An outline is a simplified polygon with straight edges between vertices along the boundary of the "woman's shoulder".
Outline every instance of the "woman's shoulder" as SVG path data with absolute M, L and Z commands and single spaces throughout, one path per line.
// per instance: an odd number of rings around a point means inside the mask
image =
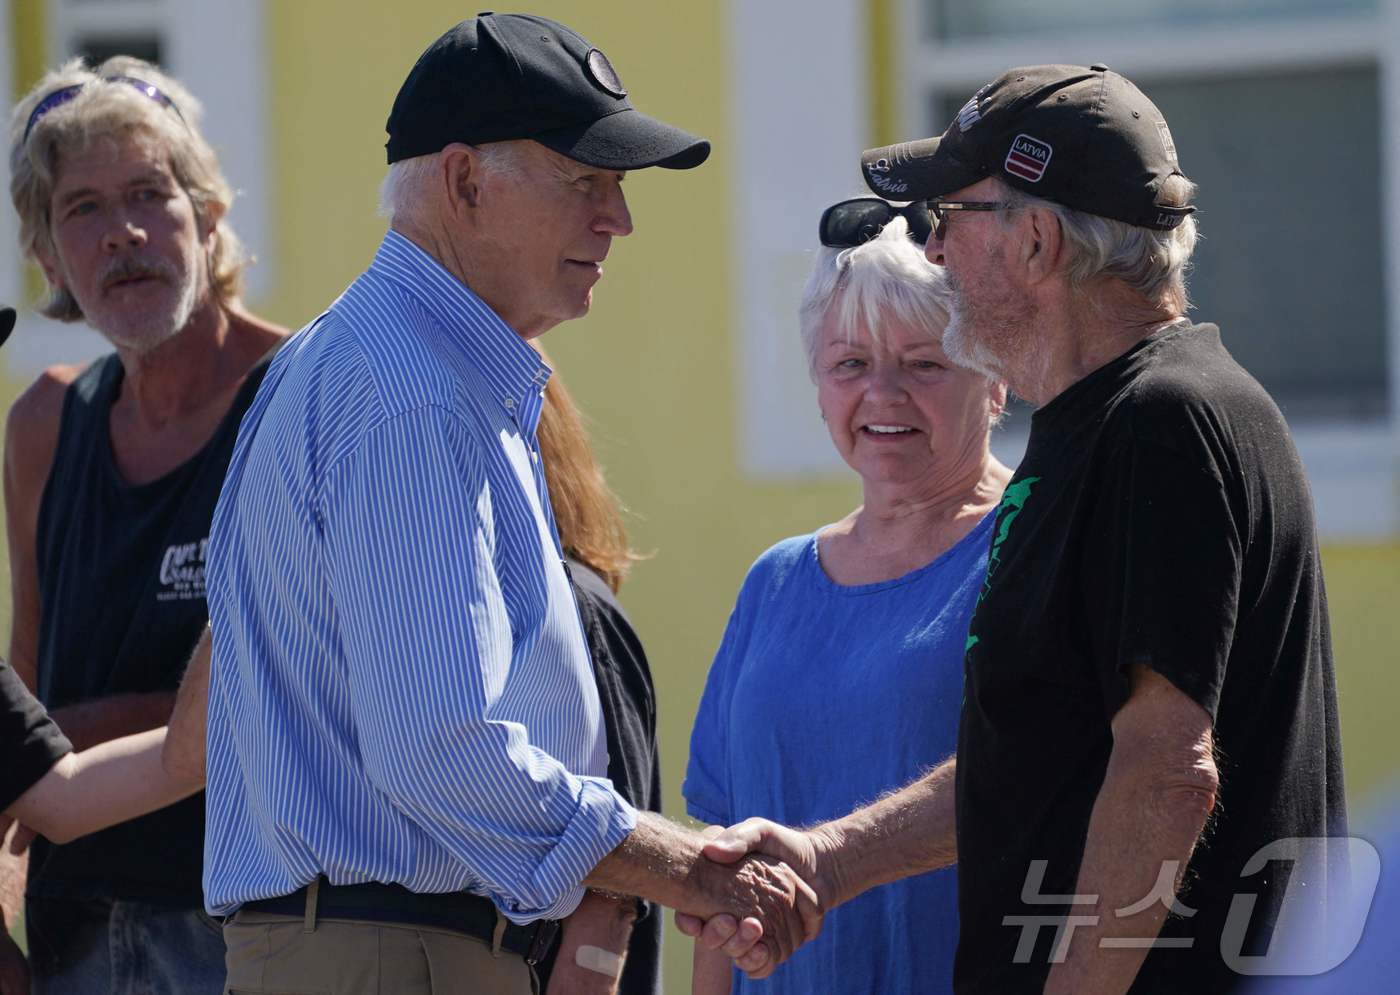
M 757 592 L 783 586 L 800 574 L 808 559 L 814 555 L 815 532 L 786 538 L 775 543 L 757 557 L 749 569 L 743 587 L 744 592 Z

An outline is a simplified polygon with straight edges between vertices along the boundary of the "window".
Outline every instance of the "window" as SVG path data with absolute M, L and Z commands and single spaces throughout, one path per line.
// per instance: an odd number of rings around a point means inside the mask
M 1051 61 L 1079 64 L 1104 62 L 1134 79 L 1164 111 L 1187 174 L 1198 183 L 1202 239 L 1190 282 L 1196 317 L 1219 323 L 1230 351 L 1271 391 L 1288 417 L 1312 478 L 1324 532 L 1334 536 L 1400 533 L 1393 457 L 1400 440 L 1400 84 L 1400 0 L 1126 0 L 1109 6 L 1087 0 L 904 0 L 905 127 L 909 136 L 939 134 L 969 93 L 1010 66 Z
M 220 157 L 224 171 L 237 194 L 231 220 L 244 243 L 259 261 L 248 273 L 247 295 L 254 300 L 271 289 L 275 273 L 269 199 L 262 0 L 222 3 L 211 0 L 47 0 L 48 65 L 56 65 L 77 54 L 94 63 L 117 54 L 130 54 L 156 63 L 186 84 L 204 106 L 203 130 Z M 44 334 L 26 334 L 22 326 L 4 351 L 3 361 L 16 381 L 27 382 L 46 366 L 58 361 L 80 362 L 109 350 L 104 340 L 85 326 L 45 323 Z M 22 303 L 22 266 L 12 232 L 6 231 L 0 250 L 0 301 Z M 13 79 L 11 41 L 0 41 L 0 79 Z M 0 163 L 0 176 L 8 190 L 7 168 Z M 21 323 L 43 321 L 21 312 Z M 8 4 L 0 0 L 0 14 L 8 15 Z
M 237 193 L 231 220 L 243 241 L 260 260 L 249 272 L 248 296 L 255 298 L 270 289 L 273 266 L 268 191 L 267 140 L 265 110 L 262 0 L 239 0 L 230 4 L 209 0 L 48 0 L 50 64 L 79 54 L 93 63 L 117 54 L 131 54 L 155 63 L 182 81 L 204 105 L 203 130 L 220 157 L 226 175 Z

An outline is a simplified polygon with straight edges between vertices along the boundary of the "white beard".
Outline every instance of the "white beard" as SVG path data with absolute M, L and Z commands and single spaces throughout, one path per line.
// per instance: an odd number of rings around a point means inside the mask
M 994 379 L 1004 379 L 1004 367 L 1002 361 L 983 343 L 970 334 L 964 312 L 956 293 L 950 293 L 947 302 L 949 314 L 949 319 L 943 334 L 942 349 L 955 364 Z

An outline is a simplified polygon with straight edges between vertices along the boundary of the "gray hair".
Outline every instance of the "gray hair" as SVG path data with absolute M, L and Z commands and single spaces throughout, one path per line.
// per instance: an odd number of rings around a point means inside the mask
M 142 134 L 156 139 L 169 157 L 169 166 L 178 184 L 190 198 L 200 225 L 213 231 L 213 247 L 208 258 L 210 291 L 219 301 L 235 301 L 241 293 L 243 275 L 250 259 L 226 218 L 235 195 L 210 145 L 199 130 L 202 107 L 180 83 L 148 62 L 128 56 L 116 56 L 91 69 L 77 58 L 50 72 L 15 106 L 10 123 L 11 197 L 20 219 L 20 247 L 28 258 L 57 254 L 51 235 L 50 205 L 62 154 L 87 151 L 98 139 Z M 66 322 L 84 318 L 78 302 L 67 289 L 52 288 L 39 310 L 47 316 Z M 34 108 L 57 90 L 74 86 L 83 87 L 72 99 L 47 111 L 35 124 L 26 139 L 25 132 Z M 125 83 L 106 79 L 115 76 L 132 76 L 155 87 L 169 99 L 174 111 Z
M 892 320 L 927 329 L 931 338 L 940 341 L 947 323 L 946 284 L 942 268 L 930 263 L 919 246 L 910 239 L 904 217 L 894 217 L 876 237 L 856 247 L 820 249 L 802 295 L 799 310 L 799 325 L 810 373 L 814 376 L 822 326 L 828 319 L 835 319 L 842 334 L 852 338 L 857 328 L 864 328 L 877 343 L 885 323 Z
M 392 224 L 410 219 L 440 164 L 442 152 L 438 152 L 400 160 L 390 165 L 380 187 L 378 213 Z M 524 174 L 523 150 L 520 139 L 484 144 L 472 147 L 485 171 L 498 178 L 515 179 Z
M 1009 211 L 1029 207 L 1043 208 L 1056 215 L 1071 251 L 1068 274 L 1071 286 L 1079 291 L 1095 278 L 1106 277 L 1120 280 L 1153 303 L 1183 315 L 1190 306 L 1185 280 L 1199 235 L 1195 218 L 1188 214 L 1177 228 L 1165 232 L 1138 226 L 1073 209 L 1014 189 L 998 179 L 1000 197 Z M 1196 186 L 1183 176 L 1174 175 L 1165 182 L 1158 200 L 1164 206 L 1186 206 L 1194 195 Z

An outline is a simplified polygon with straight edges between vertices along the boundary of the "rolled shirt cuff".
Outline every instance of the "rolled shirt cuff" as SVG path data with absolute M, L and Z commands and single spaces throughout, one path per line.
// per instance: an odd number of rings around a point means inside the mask
M 525 889 L 527 893 L 516 897 L 494 894 L 493 900 L 507 918 L 519 925 L 541 919 L 563 919 L 574 911 L 584 896 L 583 879 L 637 827 L 637 811 L 613 789 L 611 782 L 602 777 L 575 776 L 580 786 L 577 806 L 560 836 L 534 871 Z

